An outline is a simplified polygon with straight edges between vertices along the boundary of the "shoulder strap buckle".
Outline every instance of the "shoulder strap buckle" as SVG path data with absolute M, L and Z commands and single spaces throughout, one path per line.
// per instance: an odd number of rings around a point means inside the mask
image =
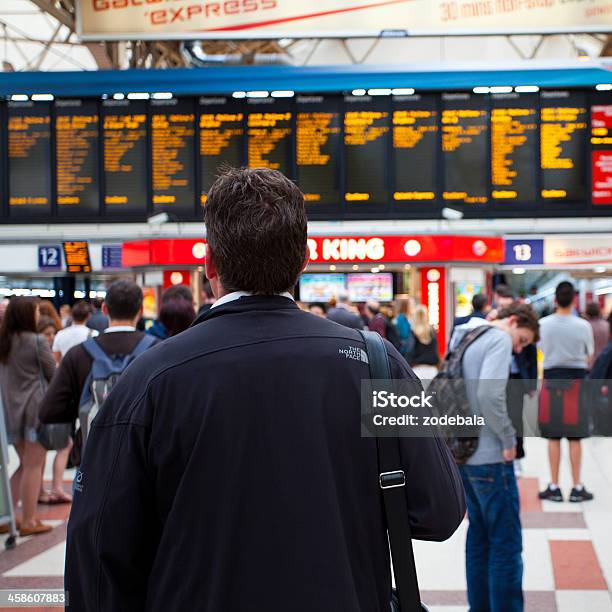
M 399 487 L 404 487 L 406 482 L 405 473 L 403 470 L 395 470 L 397 471 L 386 472 L 380 473 L 379 477 L 380 489 L 387 489 Z

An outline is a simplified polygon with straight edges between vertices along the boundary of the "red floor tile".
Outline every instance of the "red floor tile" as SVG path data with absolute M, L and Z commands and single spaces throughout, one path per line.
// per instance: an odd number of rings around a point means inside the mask
M 539 487 L 539 482 L 537 478 L 528 478 L 522 477 L 517 480 L 520 496 L 521 512 L 537 512 L 542 511 L 542 506 L 541 501 L 538 497 Z
M 601 568 L 591 541 L 549 541 L 556 589 L 569 590 L 607 590 L 607 585 L 602 573 Z

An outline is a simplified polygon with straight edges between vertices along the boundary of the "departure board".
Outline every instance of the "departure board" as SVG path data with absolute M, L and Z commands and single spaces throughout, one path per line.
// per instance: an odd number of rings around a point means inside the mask
M 537 95 L 513 93 L 491 94 L 491 132 L 491 196 L 494 201 L 507 202 L 533 203 L 537 195 L 536 181 L 537 153 L 537 130 L 538 126 L 537 107 Z
M 152 100 L 151 105 L 152 191 L 152 199 L 155 212 L 166 211 L 176 214 L 183 213 L 188 214 L 193 213 L 195 196 L 195 115 L 193 99 L 173 99 L 167 100 Z
M 593 100 L 594 104 L 591 108 L 591 135 L 592 157 L 592 200 L 594 204 L 599 205 L 612 204 L 612 92 L 599 95 Z
M 199 101 L 199 144 L 200 166 L 200 204 L 205 204 L 208 190 L 224 166 L 239 167 L 244 166 L 244 107 L 240 102 L 231 98 L 221 97 L 201 97 Z
M 99 122 L 98 103 L 94 100 L 70 99 L 60 99 L 55 101 L 55 131 L 57 203 L 60 216 L 85 215 L 96 216 L 99 212 L 99 193 L 98 174 L 99 156 L 98 152 L 99 142 Z
M 393 197 L 396 202 L 404 202 L 411 205 L 415 202 L 428 202 L 436 199 L 437 154 L 439 147 L 438 139 L 439 135 L 438 124 L 439 120 L 436 95 L 416 95 L 394 96 L 392 114 L 394 170 L 395 175 Z
M 541 150 L 540 154 L 541 180 L 541 196 L 544 200 L 561 201 L 574 201 L 586 197 L 586 139 L 588 120 L 589 120 L 585 93 L 576 91 L 542 91 L 541 96 Z
M 71 241 L 63 243 L 64 257 L 66 264 L 66 269 L 68 273 L 91 273 L 91 263 L 89 254 L 88 243 L 85 241 Z
M 8 186 L 10 217 L 44 216 L 51 214 L 52 184 L 51 176 L 52 166 L 51 143 L 51 116 L 49 102 L 8 102 Z
M 148 105 L 143 101 L 115 100 L 104 100 L 102 104 L 104 188 L 104 200 L 106 212 L 111 214 L 126 213 L 145 215 L 147 210 L 147 195 L 148 191 L 147 172 L 147 123 Z
M 465 93 L 442 94 L 442 113 L 441 118 L 443 162 L 444 166 L 444 183 L 443 200 L 452 203 L 481 204 L 488 201 L 489 184 L 488 169 L 488 101 L 485 95 Z
M 319 205 L 338 205 L 340 196 L 340 177 L 339 166 L 341 134 L 341 111 L 339 98 L 329 98 L 313 95 L 297 96 L 296 105 L 296 151 L 297 181 L 304 195 L 305 201 L 314 209 Z
M 344 199 L 348 204 L 361 203 L 380 205 L 386 204 L 388 198 L 387 155 L 390 126 L 390 112 L 388 103 L 379 97 L 367 96 L 345 96 L 344 131 L 345 177 L 345 190 Z
M 284 174 L 291 176 L 292 172 L 291 162 L 292 158 L 292 121 L 291 102 L 283 99 L 265 98 L 253 98 L 247 100 L 247 165 L 252 168 L 269 168 L 278 170 Z

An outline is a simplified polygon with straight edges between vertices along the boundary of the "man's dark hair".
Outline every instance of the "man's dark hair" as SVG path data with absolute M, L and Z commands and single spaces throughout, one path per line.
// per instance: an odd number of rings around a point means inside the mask
M 209 190 L 204 212 L 208 243 L 213 251 L 213 257 L 222 285 L 227 292 L 241 290 L 259 294 L 276 294 L 292 289 L 296 283 L 306 257 L 307 221 L 303 195 L 295 184 L 278 171 L 264 168 L 230 168 L 220 175 Z
M 514 298 L 514 295 L 511 289 L 508 285 L 504 284 L 500 284 L 495 287 L 495 292 L 499 297 L 508 298 Z
M 478 293 L 473 296 L 472 301 L 472 307 L 475 312 L 482 312 L 486 306 L 488 302 L 487 295 L 480 293 Z
M 91 305 L 87 301 L 83 300 L 79 300 L 72 306 L 71 313 L 72 318 L 74 323 L 81 323 L 85 322 L 92 312 Z
M 599 318 L 601 315 L 601 309 L 598 303 L 594 302 L 590 302 L 586 304 L 585 312 L 586 316 L 590 318 Z
M 312 308 L 316 307 L 321 308 L 324 313 L 326 313 L 327 309 L 325 304 L 320 302 L 313 302 L 308 305 L 308 310 L 312 310 Z
M 509 318 L 511 316 L 516 316 L 518 328 L 519 327 L 530 329 L 534 334 L 534 342 L 539 341 L 539 324 L 537 314 L 531 305 L 516 302 L 501 310 L 498 315 L 498 320 Z
M 557 286 L 555 292 L 555 298 L 557 305 L 563 308 L 570 306 L 573 302 L 575 298 L 576 292 L 573 284 L 568 281 L 561 281 Z
M 179 298 L 187 301 L 191 303 L 193 302 L 193 294 L 190 288 L 185 285 L 180 284 L 169 287 L 163 292 L 162 297 L 162 304 L 163 304 L 171 300 Z
M 106 294 L 105 301 L 108 312 L 110 318 L 116 320 L 129 320 L 133 319 L 139 314 L 143 301 L 143 294 L 141 289 L 134 281 L 126 279 L 121 279 L 112 283 L 108 289 Z
M 103 302 L 104 301 L 100 298 L 96 297 L 91 300 L 91 304 L 93 308 L 97 310 L 101 309 Z

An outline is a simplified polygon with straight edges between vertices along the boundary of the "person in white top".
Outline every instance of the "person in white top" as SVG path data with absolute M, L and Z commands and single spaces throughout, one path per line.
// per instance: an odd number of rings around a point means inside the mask
M 568 439 L 573 485 L 569 498 L 570 502 L 583 502 L 593 499 L 593 495 L 585 489 L 580 479 L 581 463 L 581 439 L 589 436 L 589 420 L 586 409 L 573 389 L 580 385 L 580 381 L 586 377 L 590 359 L 594 351 L 594 341 L 592 328 L 588 322 L 574 314 L 575 289 L 570 282 L 563 281 L 556 287 L 555 298 L 557 309 L 555 313 L 540 320 L 540 341 L 539 346 L 543 354 L 544 386 L 551 389 L 563 389 L 560 402 L 552 399 L 557 396 L 557 391 L 551 392 L 545 412 L 541 410 L 540 421 L 541 436 L 549 439 L 549 458 L 551 474 L 551 481 L 547 488 L 539 494 L 540 499 L 558 502 L 563 501 L 563 496 L 558 485 L 561 447 L 560 440 L 563 436 Z
M 89 338 L 97 336 L 98 332 L 87 327 L 86 324 L 91 316 L 92 312 L 90 304 L 83 300 L 79 300 L 73 306 L 71 312 L 72 324 L 58 332 L 55 337 L 52 349 L 55 358 L 58 364 L 65 354 L 73 347 L 83 342 Z

